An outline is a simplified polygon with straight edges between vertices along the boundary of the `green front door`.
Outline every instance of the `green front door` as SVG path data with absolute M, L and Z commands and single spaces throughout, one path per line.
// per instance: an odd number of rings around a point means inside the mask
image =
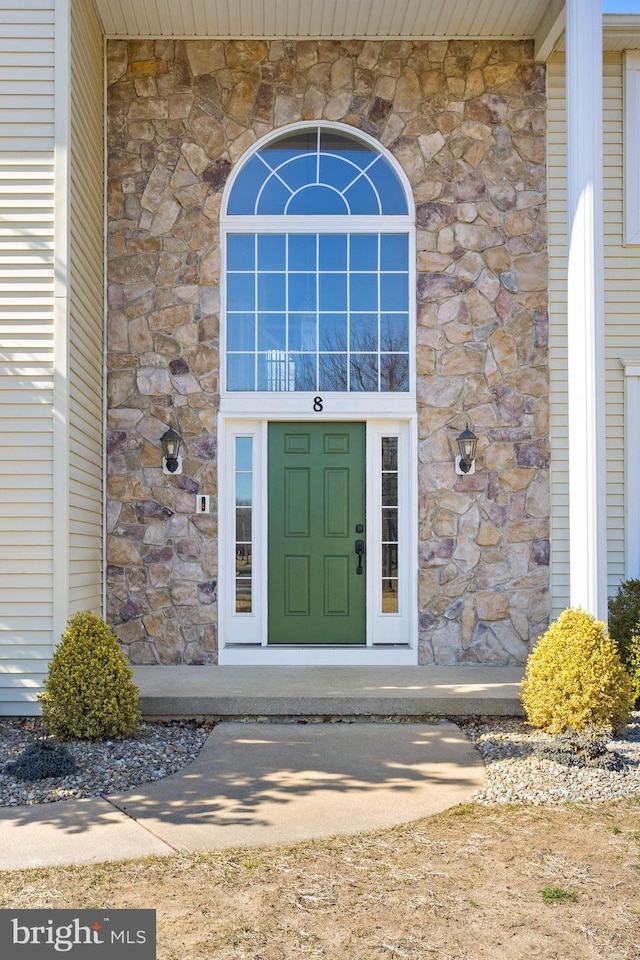
M 268 624 L 270 644 L 365 644 L 365 584 L 364 567 L 355 552 L 355 540 L 365 540 L 365 425 L 361 423 L 273 423 L 269 425 L 268 460 Z

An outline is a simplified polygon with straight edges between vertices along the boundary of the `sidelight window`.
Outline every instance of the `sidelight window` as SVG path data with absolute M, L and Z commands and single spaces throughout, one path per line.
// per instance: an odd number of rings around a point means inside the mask
M 252 437 L 238 436 L 235 440 L 235 532 L 236 568 L 236 594 L 235 609 L 237 613 L 252 613 L 252 586 L 253 500 Z
M 382 613 L 399 613 L 399 598 L 398 550 L 399 544 L 398 521 L 399 498 L 398 469 L 398 437 L 381 437 L 381 464 L 382 556 Z

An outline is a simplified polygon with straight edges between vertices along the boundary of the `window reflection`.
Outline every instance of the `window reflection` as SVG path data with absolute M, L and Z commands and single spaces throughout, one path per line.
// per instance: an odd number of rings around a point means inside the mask
M 238 437 L 236 441 L 236 470 L 250 473 L 252 469 L 252 439 L 249 437 Z
M 386 313 L 382 312 L 380 316 L 380 332 L 381 348 L 383 351 L 400 354 L 408 351 L 408 313 Z
M 317 370 L 317 356 L 314 352 L 313 354 L 294 354 L 290 355 L 290 362 L 293 366 L 295 377 L 295 390 L 300 391 L 308 391 L 315 390 L 318 381 Z
M 381 354 L 380 358 L 381 380 L 381 385 L 380 389 L 385 392 L 392 392 L 407 391 L 409 388 L 409 371 L 408 356 L 401 354 Z
M 407 238 L 384 234 L 228 235 L 229 263 L 244 268 L 255 258 L 258 268 L 254 273 L 241 268 L 228 270 L 227 351 L 227 388 L 232 391 L 308 391 L 396 392 L 409 390 L 409 338 Z M 380 272 L 378 266 L 386 252 L 395 272 Z
M 252 391 L 256 389 L 255 380 L 255 358 L 254 354 L 245 354 L 229 353 L 227 357 L 227 386 L 230 391 Z
M 356 234 L 351 236 L 349 240 L 350 254 L 350 266 L 352 270 L 359 271 L 368 271 L 377 272 L 379 265 L 378 253 L 379 249 L 379 239 L 378 235 L 360 235 Z
M 251 532 L 252 519 L 251 516 L 251 507 L 238 507 L 236 511 L 236 540 L 240 542 L 251 542 L 252 537 Z
M 251 234 L 246 235 L 233 235 L 228 237 L 227 252 L 227 265 L 230 270 L 237 270 L 241 271 L 254 270 L 255 262 L 255 237 Z
M 347 277 L 346 273 L 326 273 L 319 275 L 318 279 L 319 283 L 319 307 L 320 311 L 343 311 L 347 309 Z
M 382 473 L 382 502 L 383 506 L 397 506 L 397 472 Z
M 317 307 L 317 296 L 316 292 L 317 284 L 316 275 L 309 273 L 295 273 L 288 276 L 288 302 L 287 306 L 290 311 L 315 311 Z M 281 305 L 284 307 L 284 300 Z
M 255 314 L 236 313 L 229 316 L 228 331 L 228 349 L 231 351 L 252 351 L 255 347 Z
M 397 507 L 391 508 L 382 508 L 382 540 L 395 542 L 398 538 L 397 519 Z
M 284 350 L 286 347 L 286 314 L 268 313 L 270 314 L 259 314 L 258 323 L 258 351 L 273 349 L 278 350 Z
M 288 249 L 288 265 L 289 271 L 315 272 L 316 267 L 317 239 L 316 235 L 301 234 L 296 236 L 295 243 L 290 243 Z
M 398 580 L 382 580 L 382 613 L 399 613 L 398 587 Z
M 252 542 L 253 538 L 252 519 L 252 446 L 253 442 L 251 437 L 235 437 L 235 528 L 236 556 L 236 586 L 235 607 L 236 613 L 250 613 L 252 609 Z
M 347 345 L 347 313 L 329 313 L 319 316 L 320 344 L 320 349 L 324 351 L 346 351 Z
M 350 387 L 352 391 L 377 391 L 378 387 L 378 356 L 375 354 L 351 354 L 350 361 Z
M 254 275 L 246 273 L 233 273 L 229 272 L 228 281 L 227 292 L 230 308 L 234 311 L 253 311 L 255 308 L 255 300 Z
M 356 351 L 378 352 L 378 316 L 374 313 L 360 314 L 362 313 L 353 313 L 350 319 L 350 349 Z
M 378 288 L 377 277 L 369 274 L 359 273 L 352 273 L 350 277 L 350 288 L 349 305 L 351 310 L 377 311 L 378 307 Z
M 325 235 L 319 235 L 319 268 L 321 271 L 344 270 L 347 262 L 347 236 L 343 234 L 329 234 Z
M 292 351 L 315 351 L 317 332 L 316 315 L 312 313 L 291 313 L 288 319 L 288 337 L 289 349 Z
M 386 437 L 382 439 L 382 471 L 397 471 L 398 442 L 397 437 Z
M 283 271 L 286 267 L 286 235 L 272 234 L 257 237 L 258 265 L 258 270 L 263 271 Z
M 229 215 L 282 214 L 363 214 L 406 215 L 408 211 L 403 188 L 388 160 L 372 146 L 344 133 L 313 127 L 306 131 L 287 134 L 265 145 L 244 164 L 234 182 L 227 208 Z
M 326 391 L 346 391 L 348 386 L 348 377 L 347 354 L 333 353 L 319 355 L 319 364 L 318 389 Z
M 398 437 L 382 437 L 381 442 L 381 460 L 382 506 L 381 579 L 382 613 L 399 613 L 398 591 L 399 579 L 398 553 L 399 549 L 398 514 L 399 509 L 398 496 Z

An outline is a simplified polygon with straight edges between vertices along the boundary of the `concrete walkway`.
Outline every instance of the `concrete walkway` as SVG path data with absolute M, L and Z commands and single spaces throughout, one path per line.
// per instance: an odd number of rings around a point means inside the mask
M 329 836 L 364 832 L 420 819 L 466 801 L 483 783 L 485 769 L 478 753 L 456 725 L 445 721 L 434 723 L 222 723 L 216 726 L 196 761 L 170 777 L 119 796 L 0 809 L 0 869 L 9 870 L 67 864 L 93 863 L 189 850 L 211 850 L 279 844 Z

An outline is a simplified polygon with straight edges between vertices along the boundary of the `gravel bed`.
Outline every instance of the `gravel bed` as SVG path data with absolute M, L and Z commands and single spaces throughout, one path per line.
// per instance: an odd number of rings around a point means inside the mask
M 541 759 L 534 753 L 536 746 L 552 740 L 550 736 L 528 726 L 521 720 L 509 718 L 470 718 L 458 724 L 479 750 L 487 767 L 485 787 L 472 796 L 471 802 L 487 805 L 511 803 L 552 804 L 568 801 L 603 801 L 633 796 L 640 797 L 640 713 L 633 713 L 625 729 L 609 743 L 608 749 L 614 751 L 623 761 L 623 769 L 616 771 L 590 767 L 569 767 L 553 760 Z
M 140 784 L 157 781 L 177 771 L 196 758 L 213 727 L 213 723 L 184 720 L 161 722 L 143 722 L 139 734 L 133 737 L 94 742 L 69 741 L 65 745 L 77 764 L 77 772 L 70 776 L 31 781 L 19 780 L 4 769 L 7 762 L 14 761 L 25 748 L 47 734 L 38 718 L 0 718 L 0 807 L 53 802 L 66 799 L 92 797 L 117 793 L 128 790 Z
M 156 781 L 177 771 L 195 759 L 214 726 L 214 722 L 190 721 L 144 722 L 138 736 L 101 742 L 70 741 L 66 745 L 79 767 L 74 775 L 37 781 L 20 781 L 4 768 L 6 763 L 15 759 L 28 745 L 47 735 L 38 718 L 2 718 L 0 722 L 0 807 L 45 803 L 74 798 L 101 796 L 122 792 L 144 783 Z M 548 736 L 527 726 L 519 719 L 482 717 L 459 720 L 459 725 L 479 750 L 487 767 L 485 787 L 471 798 L 472 802 L 487 805 L 510 803 L 554 804 L 565 801 L 602 801 L 640 795 L 640 713 L 634 713 L 626 729 L 608 745 L 624 762 L 623 769 L 616 771 L 589 767 L 585 768 L 568 767 L 555 761 L 539 758 L 535 752 L 536 746 L 550 740 Z

